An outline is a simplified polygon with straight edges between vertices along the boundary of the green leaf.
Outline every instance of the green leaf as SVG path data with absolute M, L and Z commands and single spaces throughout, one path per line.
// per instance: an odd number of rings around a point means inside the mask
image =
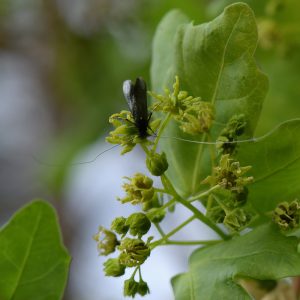
M 31 299 L 38 300 L 57 300 L 62 298 L 67 279 L 70 257 L 63 245 L 56 215 L 54 209 L 47 203 L 43 201 L 34 201 L 17 212 L 7 224 L 0 230 L 0 300 L 7 300 L 11 299 L 18 300 L 27 300 Z
M 190 256 L 189 272 L 178 275 L 172 279 L 172 283 L 176 300 L 185 300 L 189 299 L 198 300 L 211 300 L 220 299 L 224 300 L 241 299 L 252 299 L 249 294 L 236 282 L 242 278 L 250 278 L 260 280 L 274 280 L 291 276 L 296 276 L 300 275 L 300 255 L 297 251 L 298 241 L 296 237 L 287 237 L 281 234 L 274 226 L 268 225 L 264 225 L 243 236 L 236 237 L 235 239 L 210 247 L 198 249 Z
M 256 126 L 264 98 L 268 88 L 268 81 L 265 75 L 258 69 L 253 56 L 257 45 L 257 29 L 254 15 L 249 6 L 243 3 L 236 3 L 226 8 L 222 14 L 211 22 L 199 25 L 190 24 L 183 24 L 183 16 L 180 22 L 175 23 L 176 14 L 172 13 L 167 16 L 159 27 L 154 40 L 152 71 L 153 90 L 158 91 L 165 85 L 171 86 L 175 74 L 179 76 L 182 90 L 186 90 L 193 96 L 199 96 L 204 100 L 215 104 L 216 114 L 216 120 L 219 124 L 227 122 L 232 115 L 241 113 L 245 114 L 248 123 L 247 136 L 251 136 Z M 170 166 L 167 173 L 179 193 L 183 196 L 189 196 L 198 192 L 202 187 L 200 183 L 211 171 L 209 147 L 165 138 L 162 142 L 162 148 L 166 152 Z M 207 141 L 209 137 L 205 134 L 197 139 L 193 136 L 184 135 L 179 132 L 177 124 L 173 121 L 164 133 L 165 136 L 179 136 L 195 140 Z M 220 126 L 216 125 L 213 129 L 212 139 L 215 139 L 220 131 Z M 170 31 L 170 36 L 166 38 L 166 32 Z M 173 26 L 172 30 L 167 26 Z
M 248 200 L 259 213 L 267 212 L 274 209 L 278 203 L 285 201 L 291 201 L 298 197 L 300 193 L 300 187 L 299 183 L 300 177 L 300 141 L 299 137 L 300 127 L 300 119 L 294 119 L 283 123 L 275 130 L 264 138 L 252 143 L 246 143 L 241 145 L 238 151 L 238 159 L 242 165 L 251 165 L 252 169 L 248 172 L 254 177 L 254 183 L 249 186 L 249 191 Z
M 173 66 L 174 60 L 175 51 L 174 46 L 174 38 L 176 34 L 178 26 L 189 22 L 188 17 L 178 10 L 172 10 L 162 19 L 156 30 L 156 33 L 153 40 L 152 62 L 151 67 L 151 78 L 152 88 L 157 92 L 161 92 L 174 78 Z

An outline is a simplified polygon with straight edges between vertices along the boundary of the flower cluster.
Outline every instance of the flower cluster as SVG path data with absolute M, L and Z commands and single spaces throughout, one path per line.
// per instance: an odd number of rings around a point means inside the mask
M 176 76 L 175 81 L 172 93 L 169 89 L 165 89 L 165 95 L 159 95 L 153 92 L 150 92 L 150 95 L 156 100 L 153 105 L 153 110 L 171 114 L 174 119 L 180 123 L 180 128 L 185 132 L 192 135 L 197 135 L 209 131 L 213 123 L 214 117 L 214 111 L 213 107 L 209 102 L 201 101 L 201 97 L 194 97 L 189 95 L 187 91 L 180 91 L 179 80 L 178 76 Z
M 148 217 L 143 213 L 134 213 L 127 218 L 123 217 L 119 217 L 114 220 L 111 225 L 111 231 L 102 227 L 99 227 L 99 231 L 94 237 L 97 243 L 99 255 L 108 255 L 118 250 L 119 254 L 117 258 L 110 258 L 104 262 L 104 271 L 106 276 L 118 277 L 124 275 L 126 268 L 136 267 L 136 270 L 139 270 L 140 278 L 139 282 L 134 281 L 135 271 L 130 279 L 124 282 L 124 296 L 134 296 L 137 294 L 144 295 L 150 291 L 146 283 L 141 279 L 140 267 L 150 255 L 151 250 L 149 245 L 153 237 L 149 237 L 146 242 L 141 239 L 147 233 L 151 227 L 151 223 Z M 125 237 L 128 233 L 133 236 L 137 236 L 137 238 L 129 237 Z M 122 235 L 119 241 L 116 234 Z
M 125 177 L 127 181 L 123 186 L 126 196 L 119 200 L 123 203 L 130 203 L 134 205 L 140 204 L 143 211 L 134 213 L 127 217 L 121 216 L 114 219 L 111 224 L 110 230 L 100 227 L 98 233 L 93 237 L 97 242 L 99 255 L 107 255 L 119 251 L 118 257 L 114 258 L 109 258 L 104 264 L 104 271 L 106 275 L 116 277 L 124 275 L 126 268 L 135 268 L 132 277 L 124 281 L 124 295 L 133 297 L 137 294 L 144 295 L 150 292 L 147 283 L 143 281 L 140 270 L 141 266 L 146 260 L 150 256 L 151 250 L 150 244 L 152 236 L 143 241 L 143 236 L 149 232 L 152 223 L 156 224 L 162 221 L 165 215 L 165 211 L 153 185 L 153 180 L 144 174 L 138 173 L 131 178 Z M 157 164 L 161 166 L 161 160 L 165 160 L 164 154 L 151 158 L 158 160 Z M 140 281 L 135 281 L 135 273 L 139 270 Z
M 106 139 L 109 143 L 122 145 L 123 149 L 121 155 L 131 151 L 135 146 L 137 144 L 151 145 L 153 143 L 147 139 L 140 137 L 138 127 L 136 126 L 131 112 L 123 110 L 119 113 L 114 114 L 110 116 L 109 121 L 115 128 L 115 130 L 111 131 Z M 159 127 L 160 121 L 158 118 L 149 124 L 149 128 L 154 132 Z
M 157 131 L 153 136 L 153 141 L 149 140 L 147 134 L 141 136 L 140 131 L 130 111 L 122 111 L 118 114 L 112 115 L 109 120 L 115 128 L 106 139 L 111 143 L 122 145 L 122 154 L 132 150 L 136 144 L 140 144 L 146 155 L 145 163 L 152 176 L 160 176 L 161 188 L 154 187 L 152 178 L 141 173 L 137 173 L 130 177 L 125 177 L 123 188 L 125 195 L 117 199 L 123 204 L 139 205 L 142 212 L 136 212 L 126 217 L 120 215 L 111 222 L 110 230 L 100 227 L 98 232 L 94 237 L 96 241 L 99 254 L 107 256 L 113 254 L 117 255 L 106 260 L 103 265 L 106 276 L 118 277 L 124 275 L 126 270 L 133 267 L 133 272 L 130 278 L 124 281 L 124 296 L 134 297 L 138 294 L 143 296 L 149 293 L 149 288 L 141 275 L 141 267 L 148 258 L 155 247 L 162 244 L 180 243 L 169 238 L 194 219 L 203 220 L 224 239 L 229 236 L 214 223 L 223 223 L 233 232 L 237 232 L 249 224 L 253 216 L 246 208 L 246 203 L 248 192 L 247 185 L 252 182 L 253 178 L 245 175 L 251 167 L 241 167 L 239 162 L 232 158 L 237 149 L 236 138 L 244 133 L 246 126 L 244 114 L 233 116 L 221 132 L 217 142 L 218 152 L 212 147 L 210 153 L 213 164 L 217 153 L 221 154 L 219 165 L 214 167 L 211 174 L 202 183 L 211 185 L 209 189 L 203 193 L 187 199 L 180 195 L 166 173 L 169 167 L 169 163 L 165 152 L 157 152 L 158 143 L 163 131 L 171 119 L 175 120 L 182 131 L 192 135 L 204 134 L 203 140 L 210 135 L 215 116 L 214 106 L 210 103 L 203 101 L 198 97 L 190 96 L 187 91 L 181 91 L 178 76 L 173 85 L 173 90 L 166 89 L 164 95 L 159 95 L 153 92 L 149 93 L 155 100 L 152 106 L 152 110 L 167 114 L 162 121 L 158 119 L 149 124 L 149 128 L 152 132 Z M 164 219 L 167 212 L 172 212 L 178 203 L 191 210 L 194 215 L 190 218 L 166 234 L 160 224 Z M 206 216 L 190 203 L 205 196 L 209 197 L 203 202 L 207 208 Z M 153 237 L 146 237 L 153 224 L 162 238 L 152 242 Z M 136 93 L 137 101 L 140 94 Z M 139 280 L 135 280 L 138 273 Z
M 244 192 L 245 186 L 253 181 L 253 177 L 244 177 L 243 175 L 251 169 L 251 166 L 241 167 L 239 162 L 232 159 L 230 157 L 227 153 L 226 155 L 222 155 L 220 161 L 219 166 L 215 167 L 213 171 L 213 175 L 207 177 L 202 183 L 209 184 L 213 186 L 218 185 L 225 189 L 226 189 L 238 194 Z
M 243 175 L 251 169 L 251 166 L 241 167 L 239 162 L 231 158 L 228 154 L 221 156 L 219 166 L 215 167 L 212 175 L 208 176 L 202 183 L 211 185 L 212 186 L 219 186 L 220 188 L 215 194 L 210 196 L 210 205 L 207 209 L 207 216 L 218 223 L 224 223 L 231 231 L 238 231 L 247 225 L 251 219 L 251 214 L 244 209 L 244 206 L 247 200 L 248 190 L 246 186 L 253 181 L 253 177 L 249 176 L 249 178 Z

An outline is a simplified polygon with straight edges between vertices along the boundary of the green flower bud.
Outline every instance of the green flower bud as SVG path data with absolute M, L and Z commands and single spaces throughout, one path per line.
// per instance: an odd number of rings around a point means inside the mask
M 109 254 L 114 252 L 117 245 L 118 246 L 120 244 L 116 236 L 113 232 L 108 230 L 103 227 L 100 226 L 99 229 L 98 233 L 93 237 L 94 239 L 97 243 L 97 247 L 99 254 L 99 255 L 103 255 L 105 256 Z
M 122 217 L 117 217 L 119 218 L 114 219 L 111 225 L 111 230 L 112 230 L 119 234 L 124 235 L 128 232 L 129 228 L 129 225 L 126 225 L 126 218 Z
M 124 275 L 125 271 L 125 266 L 119 263 L 119 259 L 117 258 L 112 258 L 103 263 L 104 267 L 103 271 L 104 271 L 106 276 L 110 276 L 117 277 Z
M 146 164 L 148 169 L 152 175 L 157 176 L 161 176 L 168 168 L 168 164 L 165 153 L 163 151 L 162 153 L 163 154 L 153 153 L 147 156 L 146 160 Z
M 153 224 L 154 223 L 160 223 L 164 218 L 166 213 L 164 209 L 156 208 L 152 208 L 147 212 L 147 216 Z
M 149 287 L 148 287 L 147 283 L 142 280 L 140 280 L 138 284 L 138 291 L 137 291 L 141 296 L 145 296 L 145 295 L 150 293 Z
M 130 234 L 134 236 L 137 235 L 140 237 L 148 232 L 151 226 L 151 222 L 150 221 L 146 215 L 142 213 L 134 213 L 127 218 L 126 222 L 126 226 L 129 226 L 130 230 Z
M 291 230 L 299 227 L 300 219 L 300 203 L 297 199 L 291 202 L 292 203 L 284 202 L 280 203 L 275 209 L 273 215 L 273 221 L 283 230 Z
M 130 278 L 130 279 L 124 281 L 124 296 L 125 296 L 133 297 L 133 299 L 138 292 L 139 284 L 139 283 L 134 280 L 134 278 Z
M 150 249 L 141 239 L 137 239 L 125 238 L 121 241 L 121 245 L 117 248 L 121 251 L 121 253 L 119 257 L 119 262 L 124 265 L 128 267 L 132 267 L 140 265 L 150 256 Z

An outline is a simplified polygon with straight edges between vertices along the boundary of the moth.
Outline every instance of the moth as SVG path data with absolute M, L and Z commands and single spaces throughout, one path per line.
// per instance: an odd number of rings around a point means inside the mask
M 134 124 L 138 130 L 140 138 L 145 138 L 149 135 L 147 131 L 149 127 L 149 123 L 152 113 L 148 114 L 147 97 L 147 89 L 146 82 L 139 76 L 134 83 L 130 80 L 124 81 L 123 86 L 123 93 L 126 100 L 128 104 L 129 108 L 134 120 Z

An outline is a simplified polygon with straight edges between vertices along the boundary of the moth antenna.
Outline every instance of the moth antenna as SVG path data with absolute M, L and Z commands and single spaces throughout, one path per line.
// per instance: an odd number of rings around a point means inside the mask
M 208 145 L 216 145 L 224 143 L 229 144 L 233 144 L 251 142 L 255 142 L 262 137 L 256 138 L 247 139 L 243 140 L 227 141 L 226 142 L 222 141 L 199 141 L 188 139 L 178 137 L 168 136 L 161 136 L 161 138 L 164 138 L 177 140 L 190 143 Z
M 160 104 L 161 103 L 157 103 L 152 109 L 151 115 L 154 110 L 155 112 L 155 110 Z
M 92 163 L 96 161 L 101 155 L 115 148 L 120 146 L 121 145 L 117 144 L 103 151 L 96 155 L 93 159 L 86 161 L 74 163 L 69 164 L 69 166 L 75 166 Z M 38 163 L 45 166 L 52 167 L 59 167 L 63 165 L 59 164 L 54 164 L 48 163 L 31 154 L 32 159 Z
M 269 131 L 263 135 L 260 136 L 242 140 L 229 141 L 223 142 L 225 141 L 216 141 L 208 142 L 210 141 L 205 142 L 188 139 L 178 137 L 168 136 L 161 136 L 161 138 L 166 138 L 178 140 L 191 143 L 209 145 L 215 145 L 223 143 L 230 144 L 237 144 L 251 142 L 257 142 L 263 140 L 271 135 L 275 132 L 282 126 L 290 122 L 296 121 L 300 121 L 300 118 L 295 118 L 284 121 L 278 124 Z

